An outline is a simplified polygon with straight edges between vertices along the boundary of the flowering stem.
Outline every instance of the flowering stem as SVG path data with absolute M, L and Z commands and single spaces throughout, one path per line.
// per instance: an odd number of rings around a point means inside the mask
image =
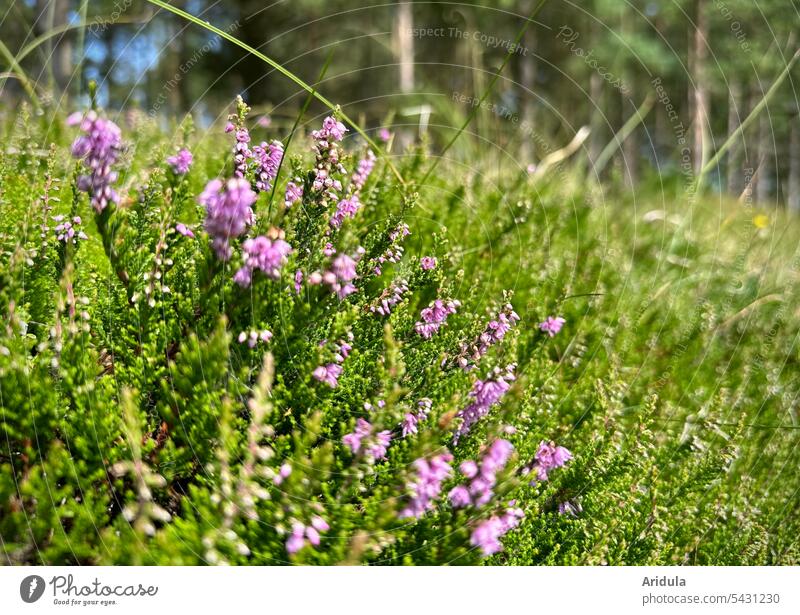
M 333 111 L 337 111 L 337 106 L 330 101 L 301 79 L 274 60 L 226 32 L 208 23 L 187 12 L 170 5 L 162 0 L 146 0 L 208 30 L 233 43 L 257 57 L 302 88 Z M 406 182 L 392 162 L 363 129 L 339 109 L 340 116 L 354 128 L 357 133 L 377 152 L 381 155 L 399 182 L 405 187 Z
M 291 142 L 299 124 L 314 97 L 314 89 L 308 95 L 300 112 L 297 116 L 284 146 L 284 153 L 278 165 L 272 188 L 270 195 L 268 206 L 267 220 L 271 220 L 272 208 L 273 202 L 283 164 L 286 159 Z M 320 83 L 324 77 L 332 60 L 334 48 L 332 48 L 329 53 L 323 66 L 315 82 Z
M 119 255 L 114 245 L 114 229 L 111 218 L 113 208 L 113 204 L 108 206 L 99 213 L 95 213 L 95 220 L 102 242 L 105 253 L 117 276 L 130 293 L 129 284 L 129 276 L 120 262 Z

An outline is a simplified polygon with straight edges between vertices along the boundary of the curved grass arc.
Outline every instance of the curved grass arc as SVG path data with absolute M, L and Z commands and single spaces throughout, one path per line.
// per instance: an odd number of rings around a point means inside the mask
M 398 170 L 385 153 L 364 130 L 337 106 L 315 89 L 279 63 L 237 38 L 205 21 L 185 11 L 160 0 L 147 0 L 148 2 L 173 13 L 180 17 L 204 28 L 231 42 L 257 57 L 299 86 L 331 110 L 338 113 L 366 141 L 379 157 L 383 159 L 401 185 L 405 186 L 406 182 Z

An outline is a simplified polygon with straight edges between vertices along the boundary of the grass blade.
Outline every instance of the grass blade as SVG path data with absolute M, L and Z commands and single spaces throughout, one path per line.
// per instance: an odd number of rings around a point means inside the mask
M 289 148 L 295 133 L 300 122 L 304 116 L 310 104 L 314 97 L 313 92 L 309 92 L 304 104 L 296 118 L 291 130 L 287 138 L 284 148 L 284 153 L 277 168 L 276 175 L 273 181 L 273 185 L 269 200 L 267 220 L 271 219 L 272 205 L 280 176 L 284 161 L 288 155 Z M 320 83 L 324 77 L 329 67 L 332 60 L 334 50 L 331 49 L 321 70 L 315 82 Z
M 705 177 L 720 161 L 734 143 L 744 131 L 757 117 L 778 89 L 785 79 L 800 56 L 800 49 L 798 49 L 763 97 L 747 117 L 729 137 L 712 158 L 702 168 L 696 180 L 696 189 L 700 188 Z
M 485 90 L 481 97 L 457 132 L 446 145 L 440 154 L 434 160 L 431 166 L 420 181 L 423 185 L 438 166 L 439 162 L 443 159 L 446 153 L 474 119 L 482 104 L 491 93 L 505 67 L 516 52 L 517 48 L 529 26 L 535 17 L 543 7 L 547 0 L 540 0 L 538 4 L 531 13 L 526 20 L 509 51 L 506 55 L 502 63 Z
M 189 13 L 160 0 L 146 0 L 152 4 L 156 5 L 212 32 L 245 50 L 263 61 L 296 84 L 333 111 L 337 111 L 345 121 L 351 125 L 354 129 L 373 149 L 377 155 L 383 158 L 399 182 L 405 186 L 405 181 L 395 166 L 380 147 L 369 137 L 363 129 L 335 105 L 300 78 L 277 62 L 234 36 Z

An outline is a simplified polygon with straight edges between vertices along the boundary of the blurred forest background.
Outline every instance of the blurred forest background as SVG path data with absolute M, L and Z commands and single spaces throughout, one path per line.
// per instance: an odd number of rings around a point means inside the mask
M 434 148 L 447 141 L 468 114 L 509 52 L 511 58 L 469 131 L 476 146 L 499 152 L 524 169 L 569 143 L 584 125 L 592 130 L 575 157 L 600 178 L 631 186 L 649 182 L 685 184 L 737 129 L 792 60 L 800 44 L 800 2 L 788 0 L 549 0 L 515 48 L 512 43 L 538 0 L 486 0 L 474 2 L 401 2 L 363 3 L 351 0 L 174 0 L 170 3 L 206 20 L 266 54 L 309 83 L 314 83 L 330 52 L 333 61 L 318 89 L 353 117 L 372 129 L 388 124 L 405 144 L 423 135 Z M 71 111 L 86 104 L 88 80 L 98 80 L 102 105 L 126 113 L 137 109 L 160 121 L 190 111 L 201 127 L 224 117 L 239 92 L 260 113 L 268 115 L 278 135 L 292 123 L 306 96 L 296 85 L 238 47 L 143 0 L 0 0 L 0 60 L 5 66 L 0 82 L 4 114 L 11 116 L 19 101 L 37 99 L 37 105 Z M 708 186 L 719 193 L 800 210 L 800 125 L 797 96 L 800 76 L 796 65 L 708 177 Z

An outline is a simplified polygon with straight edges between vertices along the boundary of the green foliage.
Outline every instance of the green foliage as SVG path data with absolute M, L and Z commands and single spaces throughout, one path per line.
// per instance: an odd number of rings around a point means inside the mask
M 413 150 L 399 169 L 409 187 L 400 187 L 380 161 L 363 191 L 360 214 L 329 235 L 325 209 L 307 193 L 303 203 L 268 216 L 268 193 L 262 193 L 254 208 L 261 228 L 279 227 L 294 249 L 278 280 L 256 273 L 249 289 L 234 284 L 235 261 L 220 263 L 210 249 L 195 199 L 207 181 L 230 164 L 227 144 L 194 143 L 195 165 L 185 178 L 177 178 L 160 162 L 172 147 L 145 126 L 124 170 L 126 200 L 96 216 L 75 184 L 66 134 L 51 145 L 35 127 L 10 128 L 9 141 L 29 143 L 0 159 L 0 544 L 7 563 L 88 564 L 360 564 L 798 564 L 797 391 L 797 231 L 782 217 L 763 220 L 741 205 L 645 212 L 621 195 L 603 207 L 559 172 L 535 186 L 529 177 L 506 176 L 501 184 L 439 172 L 424 189 L 414 187 L 427 168 L 424 149 Z M 462 480 L 455 470 L 462 461 L 481 458 L 489 441 L 507 438 L 516 451 L 499 478 L 491 504 L 455 509 L 444 496 Z M 445 451 L 453 452 L 453 471 L 434 507 L 418 519 L 400 517 L 411 496 L 415 460 Z M 325 270 L 322 248 L 329 239 L 341 255 L 363 246 L 354 293 L 340 301 L 324 284 L 294 287 L 294 271 Z M 516 379 L 500 402 L 455 445 L 452 437 L 475 380 L 516 363 Z M 503 540 L 505 549 L 487 559 L 469 542 L 475 527 L 514 500 L 526 516 Z M 458 368 L 457 358 L 508 301 L 522 320 L 469 371 Z M 393 434 L 386 459 L 375 462 L 342 444 L 360 417 Z M 538 483 L 526 472 L 543 440 L 569 447 L 575 458 Z M 458 299 L 462 306 L 429 341 L 414 332 L 421 310 L 436 298 Z M 89 238 L 71 245 L 54 239 L 54 215 L 82 215 Z M 390 233 L 404 222 L 411 227 L 403 258 L 372 273 L 372 266 L 391 244 Z M 316 367 L 335 362 L 340 342 L 353 340 L 335 389 L 312 377 Z M 319 541 L 288 554 L 287 542 L 297 524 L 310 527 L 318 516 L 326 522 Z M 371 312 L 391 282 L 404 279 L 409 289 L 387 317 Z M 402 437 L 399 425 L 423 397 L 433 404 L 417 435 Z M 550 314 L 566 318 L 564 330 L 551 339 L 537 327 Z M 265 330 L 274 336 L 250 346 L 238 337 Z M 293 178 L 309 165 L 298 157 L 286 165 Z M 174 232 L 177 221 L 193 226 L 195 239 Z M 420 269 L 421 256 L 436 256 L 438 268 Z

